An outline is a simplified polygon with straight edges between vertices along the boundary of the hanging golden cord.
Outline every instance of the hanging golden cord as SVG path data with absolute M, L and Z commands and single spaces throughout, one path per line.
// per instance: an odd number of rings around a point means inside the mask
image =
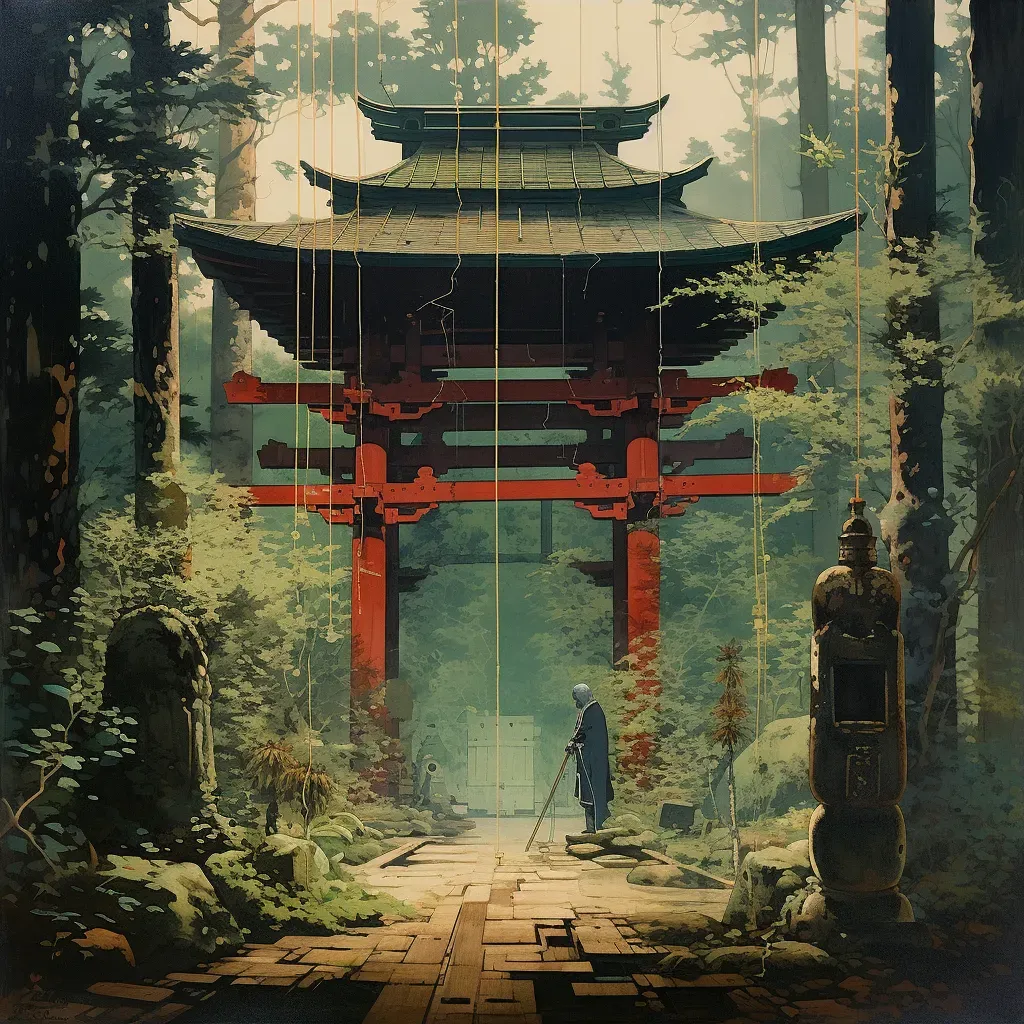
M 756 657 L 755 738 L 755 759 L 759 758 L 761 703 L 767 675 L 768 599 L 763 503 L 759 490 L 761 466 L 761 423 L 756 401 L 752 407 L 753 463 L 753 561 L 755 600 L 754 609 L 754 628 Z M 760 0 L 753 0 L 753 30 L 751 64 L 752 90 L 752 209 L 754 236 L 752 275 L 755 286 L 753 297 L 753 359 L 759 383 L 761 370 L 760 347 L 760 304 L 756 290 L 761 271 L 759 190 L 760 170 Z
M 861 414 L 862 332 L 861 288 L 861 253 L 859 220 L 860 210 L 860 163 L 859 140 L 860 86 L 860 0 L 854 0 L 854 84 L 853 91 L 854 157 L 854 176 L 855 204 L 858 216 L 858 223 L 854 233 L 855 257 L 855 315 L 856 337 L 856 446 L 855 497 L 859 499 L 860 493 L 862 426 Z
M 494 1 L 494 88 L 495 110 L 495 207 L 494 370 L 494 529 L 495 547 L 494 570 L 495 602 L 495 694 L 496 700 L 495 727 L 496 743 L 495 748 L 496 812 L 495 841 L 496 853 L 500 848 L 501 781 L 500 678 L 500 594 L 499 529 L 499 488 L 498 481 L 499 459 L 499 327 L 500 323 L 499 300 L 500 228 L 500 178 L 499 171 L 500 149 L 500 71 L 499 0 Z
M 664 349 L 663 344 L 663 310 L 662 299 L 664 295 L 663 282 L 664 259 L 663 204 L 664 154 L 663 111 L 659 110 L 657 115 L 658 185 L 657 201 L 658 223 L 657 306 L 658 360 L 656 386 L 658 405 L 656 436 L 657 468 L 660 494 L 663 486 L 661 447 L 662 396 L 662 382 Z M 659 102 L 663 93 L 662 38 L 662 15 L 661 1 L 657 0 L 655 7 L 655 30 L 657 95 Z
M 302 206 L 301 191 L 301 175 L 296 173 L 296 236 L 295 367 L 294 479 L 292 549 L 296 550 L 299 537 L 299 444 L 300 440 L 299 419 L 301 320 L 301 210 Z M 296 150 L 295 167 L 299 166 L 301 159 L 301 130 L 302 94 L 300 68 L 301 50 L 301 0 L 296 0 L 296 48 L 295 71 L 297 109 L 296 114 Z
M 329 236 L 330 240 L 328 338 L 329 358 L 328 380 L 329 388 L 328 443 L 328 582 L 328 616 L 327 641 L 333 642 L 335 635 L 333 620 L 333 520 L 334 450 L 334 412 L 333 391 L 335 378 L 334 355 L 334 319 L 335 285 L 334 251 L 335 241 L 335 209 L 333 188 L 335 172 L 335 140 L 334 136 L 335 92 L 334 40 L 335 24 L 335 0 L 330 0 L 329 15 L 329 44 L 330 48 L 328 98 L 329 112 L 329 172 L 332 185 L 329 208 Z
M 356 106 L 354 122 L 357 164 L 355 213 L 355 234 L 353 244 L 353 257 L 356 269 L 357 327 L 357 367 L 358 389 L 360 396 L 364 393 L 363 362 L 363 312 L 362 269 L 359 253 L 361 225 L 361 183 L 363 171 L 362 137 L 358 106 L 359 82 L 359 0 L 354 1 L 353 55 L 354 74 L 353 95 Z M 360 474 L 365 482 L 365 455 L 363 447 L 364 404 L 361 399 L 358 403 L 358 425 L 356 453 L 360 461 Z M 361 601 L 361 575 L 353 562 L 352 570 L 356 601 Z M 363 555 L 365 540 L 365 516 L 360 515 L 359 558 Z

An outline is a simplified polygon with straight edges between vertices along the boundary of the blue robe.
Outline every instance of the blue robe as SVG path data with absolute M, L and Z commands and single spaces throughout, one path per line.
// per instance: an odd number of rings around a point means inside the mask
M 576 785 L 574 794 L 582 806 L 594 806 L 595 828 L 600 828 L 608 816 L 608 803 L 614 797 L 609 768 L 609 740 L 605 715 L 600 705 L 592 699 L 580 712 L 572 742 L 582 745 L 576 748 Z

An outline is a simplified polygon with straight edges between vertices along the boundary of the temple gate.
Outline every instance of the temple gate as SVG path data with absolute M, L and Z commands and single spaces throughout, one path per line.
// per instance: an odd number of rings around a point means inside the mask
M 332 193 L 332 217 L 276 224 L 177 218 L 176 235 L 210 276 L 304 367 L 335 371 L 332 383 L 266 382 L 242 372 L 224 384 L 229 403 L 307 406 L 354 437 L 354 447 L 298 449 L 270 440 L 258 451 L 261 468 L 316 468 L 327 478 L 323 485 L 258 485 L 250 488 L 254 504 L 303 507 L 352 528 L 352 701 L 360 701 L 398 674 L 398 531 L 446 503 L 564 500 L 610 525 L 613 562 L 580 567 L 613 589 L 614 661 L 634 669 L 637 681 L 629 695 L 639 709 L 657 702 L 661 521 L 703 497 L 782 494 L 796 482 L 786 473 L 694 473 L 701 460 L 751 460 L 753 439 L 740 431 L 710 442 L 662 439 L 706 402 L 756 385 L 792 393 L 797 379 L 784 368 L 739 378 L 693 377 L 689 371 L 734 345 L 745 334 L 716 315 L 731 310 L 726 301 L 692 297 L 656 309 L 665 293 L 695 277 L 760 259 L 790 258 L 831 249 L 858 223 L 854 212 L 788 222 L 735 222 L 692 213 L 682 201 L 684 187 L 707 174 L 711 159 L 672 173 L 637 169 L 617 157 L 619 144 L 641 138 L 668 99 L 630 107 L 525 107 L 493 108 L 386 106 L 357 99 L 377 139 L 402 144 L 402 160 L 390 169 L 352 181 L 303 164 L 308 180 Z M 501 435 L 512 430 L 585 432 L 580 444 L 508 445 Z M 621 766 L 642 782 L 653 737 L 636 732 Z M 447 444 L 446 433 L 496 430 L 496 449 Z M 444 479 L 456 469 L 495 469 L 492 479 Z M 548 471 L 541 480 L 516 476 L 519 468 Z

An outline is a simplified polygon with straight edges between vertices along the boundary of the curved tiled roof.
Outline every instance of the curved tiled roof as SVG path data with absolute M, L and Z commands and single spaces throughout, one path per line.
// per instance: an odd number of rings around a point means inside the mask
M 666 94 L 659 99 L 636 105 L 616 106 L 504 105 L 500 111 L 500 131 L 503 138 L 512 141 L 547 141 L 560 137 L 571 140 L 602 142 L 613 146 L 623 142 L 642 138 L 649 129 L 652 118 L 663 109 L 669 98 Z M 358 95 L 357 102 L 360 112 L 370 120 L 373 136 L 382 141 L 400 142 L 406 145 L 442 141 L 453 144 L 456 138 L 491 141 L 499 127 L 495 106 L 474 105 L 399 105 L 379 103 Z
M 660 231 L 657 201 L 633 201 L 622 203 L 502 203 L 498 235 L 502 262 L 542 266 L 576 262 L 630 265 L 662 261 L 667 265 L 715 266 L 748 260 L 758 242 L 765 257 L 792 255 L 833 247 L 858 224 L 856 211 L 786 222 L 750 222 L 725 220 L 698 214 L 674 204 L 663 204 Z M 336 263 L 372 263 L 375 256 L 387 263 L 446 264 L 458 256 L 464 264 L 493 262 L 496 236 L 493 204 L 417 204 L 398 199 L 394 203 L 367 207 L 329 219 L 293 221 L 277 224 L 215 220 L 178 215 L 175 232 L 181 243 L 198 251 L 231 253 L 253 259 L 294 260 L 298 251 L 306 258 L 333 250 Z
M 464 201 L 494 198 L 496 170 L 503 200 L 526 202 L 560 200 L 608 201 L 624 198 L 620 193 L 629 192 L 629 198 L 653 198 L 660 192 L 664 200 L 678 199 L 685 185 L 706 175 L 712 157 L 677 172 L 660 173 L 631 166 L 596 143 L 558 144 L 533 143 L 499 147 L 496 169 L 495 146 L 482 144 L 454 146 L 427 144 L 393 167 L 357 180 L 329 174 L 302 161 L 301 166 L 310 183 L 332 191 L 338 209 L 353 210 L 358 192 L 361 202 L 377 202 L 376 192 L 386 191 L 390 196 L 400 191 L 417 194 L 416 199 L 426 200 L 439 195 L 448 200 L 458 189 Z

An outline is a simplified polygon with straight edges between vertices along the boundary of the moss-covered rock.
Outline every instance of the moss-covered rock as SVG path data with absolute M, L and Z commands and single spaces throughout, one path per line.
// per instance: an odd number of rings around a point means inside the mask
M 659 913 L 657 917 L 647 921 L 634 921 L 634 926 L 639 934 L 653 943 L 667 945 L 689 945 L 696 942 L 707 941 L 709 936 L 713 939 L 721 937 L 724 931 L 723 924 L 699 912 L 682 910 Z
M 87 869 L 72 871 L 53 883 L 60 894 L 62 909 L 83 921 L 101 915 L 101 922 L 111 932 L 123 936 L 139 969 L 149 974 L 183 968 L 230 953 L 245 941 L 239 924 L 220 898 L 199 864 L 153 860 L 130 856 L 111 856 L 108 867 L 94 871 Z
M 810 807 L 814 805 L 808 781 L 809 721 L 806 715 L 793 718 L 778 719 L 770 724 L 761 732 L 758 743 L 747 746 L 735 760 L 735 784 L 738 818 L 742 821 L 749 821 L 764 815 L 782 814 L 792 808 Z M 728 783 L 723 779 L 716 789 L 716 801 L 719 808 L 729 808 Z
M 285 933 L 318 935 L 333 934 L 346 927 L 380 924 L 384 917 L 402 919 L 418 917 L 415 909 L 386 894 L 370 892 L 359 885 L 342 879 L 320 879 L 308 887 L 276 881 L 266 874 L 258 871 L 252 855 L 243 851 L 230 851 L 210 856 L 206 868 L 220 898 L 235 914 L 239 922 L 255 941 L 271 941 Z
M 751 852 L 743 860 L 738 881 L 731 895 L 725 914 L 725 922 L 735 927 L 756 929 L 770 925 L 779 918 L 788 899 L 804 887 L 813 873 L 805 850 L 773 847 Z

